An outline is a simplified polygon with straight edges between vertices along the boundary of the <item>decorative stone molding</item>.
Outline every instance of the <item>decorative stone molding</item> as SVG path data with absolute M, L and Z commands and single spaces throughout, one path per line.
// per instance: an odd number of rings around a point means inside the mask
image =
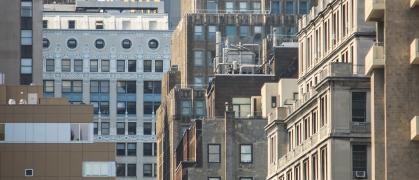
M 370 133 L 371 131 L 371 123 L 367 122 L 350 122 L 350 132 L 353 133 Z
M 43 79 L 72 79 L 76 80 L 81 79 L 93 79 L 102 80 L 111 79 L 111 80 L 115 79 L 122 80 L 122 79 L 131 80 L 145 79 L 146 80 L 161 80 L 164 74 L 162 73 L 93 73 L 85 72 L 87 73 L 77 72 L 73 72 L 75 73 L 69 72 L 44 72 L 43 75 Z
M 94 142 L 155 142 L 156 140 L 156 136 L 152 135 L 95 135 L 94 138 Z

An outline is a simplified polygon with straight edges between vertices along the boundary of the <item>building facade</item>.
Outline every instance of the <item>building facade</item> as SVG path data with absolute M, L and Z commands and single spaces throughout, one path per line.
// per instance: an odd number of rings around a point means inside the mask
M 310 7 L 317 5 L 317 1 L 267 1 L 254 0 L 248 1 L 223 1 L 189 0 L 187 1 L 182 1 L 181 10 L 181 16 L 182 18 L 172 36 L 172 64 L 177 65 L 182 73 L 182 80 L 183 84 L 190 84 L 207 85 L 214 77 L 214 62 L 216 47 L 216 31 L 221 32 L 221 37 L 234 36 L 252 36 L 254 43 L 261 45 L 261 49 L 264 49 L 262 40 L 268 37 L 272 38 L 274 28 L 278 28 L 278 38 L 284 41 L 296 41 L 295 35 L 297 27 L 297 21 L 303 14 L 307 14 Z M 263 61 L 265 57 L 259 54 L 258 48 L 254 47 L 254 52 L 258 57 L 258 61 Z
M 366 49 L 375 41 L 375 25 L 364 21 L 364 1 L 360 0 L 346 1 L 319 1 L 318 6 L 311 9 L 310 14 L 303 16 L 299 23 L 299 31 L 297 35 L 299 43 L 299 76 L 297 83 L 298 100 L 294 101 L 292 105 L 286 105 L 278 108 L 274 116 L 265 128 L 268 139 L 268 174 L 267 179 L 295 180 L 306 179 L 372 179 L 373 172 L 371 159 L 372 155 L 371 146 L 371 101 L 370 80 L 364 73 Z
M 27 85 L 32 84 L 42 85 L 42 48 L 37 45 L 41 44 L 42 30 L 41 22 L 42 22 L 42 0 L 30 0 L 24 1 L 7 0 L 8 1 L 1 1 L 8 6 L 3 5 L 0 9 L 1 11 L 0 15 L 3 17 L 0 21 L 1 26 L 0 31 L 0 36 L 4 38 L 0 43 L 0 63 L 2 64 L 0 67 L 0 74 L 4 74 L 5 83 L 12 85 Z
M 93 105 L 68 105 L 68 98 L 43 98 L 43 86 L 28 86 L 0 85 L 0 179 L 43 179 L 47 178 L 62 179 L 75 179 L 90 178 L 94 177 L 98 179 L 115 179 L 116 166 L 115 155 L 115 143 L 109 142 L 94 142 Z
M 67 13 L 45 12 L 44 16 L 45 28 L 43 32 L 43 65 L 44 97 L 68 97 L 71 104 L 78 104 L 82 103 L 94 105 L 94 142 L 111 142 L 116 143 L 116 177 L 134 179 L 154 179 L 156 175 L 156 138 L 155 133 L 156 111 L 161 101 L 161 79 L 170 66 L 170 37 L 172 32 L 167 28 L 167 14 L 113 13 Z M 165 26 L 158 26 L 156 22 L 164 22 Z
M 366 65 L 365 69 L 366 75 L 371 76 L 371 108 L 372 134 L 371 132 L 373 170 L 372 179 L 385 179 L 389 180 L 398 179 L 414 179 L 418 176 L 418 172 L 414 170 L 418 167 L 417 160 L 418 150 L 417 135 L 418 97 L 415 93 L 418 88 L 418 74 L 419 47 L 418 40 L 419 36 L 419 32 L 415 30 L 419 25 L 419 21 L 415 20 L 419 13 L 418 0 L 412 0 L 410 1 L 365 1 L 365 21 L 372 22 L 377 26 L 376 41 L 370 48 L 366 57 L 365 56 Z M 402 163 L 406 165 L 402 167 L 394 165 Z

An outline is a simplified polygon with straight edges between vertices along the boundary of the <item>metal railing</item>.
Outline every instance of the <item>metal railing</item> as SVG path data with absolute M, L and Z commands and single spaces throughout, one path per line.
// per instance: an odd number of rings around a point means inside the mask
M 371 131 L 371 123 L 367 122 L 350 122 L 350 131 L 354 133 L 370 133 Z
M 209 85 L 193 84 L 176 84 L 174 88 L 177 89 L 206 89 L 208 86 Z
M 287 112 L 289 113 L 286 115 L 289 115 L 293 113 L 294 111 L 298 109 L 307 102 L 315 96 L 317 95 L 317 91 L 314 90 L 312 86 L 309 91 L 307 93 L 303 94 L 301 99 L 297 100 L 294 101 L 293 105 L 288 107 Z
M 296 39 L 296 35 L 295 34 L 293 35 L 288 35 L 290 34 L 286 35 L 277 34 L 276 37 L 279 39 Z M 271 39 L 275 36 L 272 34 L 268 34 L 267 37 L 269 39 Z
M 353 68 L 353 74 L 360 74 L 364 75 L 365 73 L 365 65 L 355 65 L 354 63 Z
M 192 9 L 188 10 L 187 14 L 265 14 L 261 11 L 263 10 L 227 10 L 209 9 Z

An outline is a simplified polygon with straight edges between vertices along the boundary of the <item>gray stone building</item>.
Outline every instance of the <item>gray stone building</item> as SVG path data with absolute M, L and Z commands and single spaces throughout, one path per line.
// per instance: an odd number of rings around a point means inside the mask
M 4 75 L 4 81 L 9 85 L 27 85 L 32 84 L 42 85 L 42 47 L 40 46 L 42 41 L 42 0 L 26 0 L 28 1 L 4 0 L 0 9 L 0 15 L 3 17 L 0 21 L 0 36 L 2 39 L 0 42 L 0 73 Z
M 198 179 L 219 180 L 223 179 L 236 180 L 265 180 L 267 171 L 266 166 L 267 157 L 265 153 L 260 152 L 267 152 L 266 133 L 261 129 L 267 124 L 267 119 L 251 118 L 241 118 L 235 117 L 235 111 L 227 111 L 224 118 L 220 117 L 208 119 L 196 119 L 193 123 L 183 134 L 182 138 L 177 146 L 173 160 L 175 164 L 174 173 L 174 180 Z
M 419 97 L 416 92 L 419 90 L 418 77 L 419 44 L 418 43 L 419 33 L 418 29 L 419 23 L 417 19 L 419 12 L 418 0 L 390 1 L 373 1 L 367 0 L 364 5 L 365 9 L 365 21 L 372 22 L 377 26 L 376 41 L 369 50 L 365 58 L 366 67 L 365 70 L 367 76 L 371 76 L 371 126 L 372 130 L 371 134 L 372 152 L 372 179 L 376 180 L 381 179 L 392 180 L 401 179 L 410 180 L 417 179 L 419 172 L 415 169 L 419 169 L 418 159 L 419 145 L 417 141 L 418 129 L 418 103 Z

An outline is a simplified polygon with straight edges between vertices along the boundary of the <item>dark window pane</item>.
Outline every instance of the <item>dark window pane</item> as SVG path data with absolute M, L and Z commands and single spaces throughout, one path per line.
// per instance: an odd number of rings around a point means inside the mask
M 43 28 L 48 28 L 48 21 L 47 20 L 43 20 Z
M 130 46 L 132 45 L 130 40 L 126 39 L 125 38 L 122 42 L 122 46 L 124 49 L 128 49 L 132 47 Z
M 95 47 L 98 49 L 102 49 L 105 45 L 105 44 L 104 40 L 100 39 L 97 39 L 95 42 Z
M 118 135 L 122 135 L 125 134 L 125 123 L 121 122 L 118 122 L 117 125 L 117 133 Z
M 135 156 L 136 154 L 136 143 L 128 143 L 127 146 L 128 151 L 127 149 L 127 155 L 131 156 Z
M 109 135 L 109 122 L 102 122 L 101 125 L 101 134 L 104 135 Z
M 151 63 L 152 65 L 151 61 L 152 60 L 144 60 L 144 72 L 151 72 Z
M 152 114 L 153 110 L 153 103 L 151 102 L 144 102 L 144 114 Z
M 209 157 L 208 158 L 208 162 L 220 162 L 220 145 L 208 145 L 208 153 Z
M 69 26 L 68 24 L 69 27 L 67 28 L 71 29 L 75 29 L 75 21 L 69 21 Z
M 136 91 L 136 82 L 134 81 L 127 81 L 127 93 L 134 93 L 135 95 Z
M 126 82 L 122 81 L 118 81 L 117 84 L 117 93 L 126 93 Z
M 153 111 L 156 116 L 156 112 L 159 107 L 161 103 L 159 102 L 154 102 L 154 111 Z
M 155 81 L 154 84 L 154 94 L 161 94 L 161 82 L 159 81 Z
M 157 143 L 153 143 L 154 145 L 154 156 L 157 156 Z
M 128 63 L 128 72 L 136 72 L 136 61 L 134 60 L 129 60 Z
M 24 30 L 31 30 L 32 28 L 32 17 L 22 17 L 21 20 L 21 29 Z
M 127 108 L 128 114 L 136 114 L 136 102 L 127 102 Z
M 104 102 L 100 102 L 100 110 L 101 114 L 109 114 L 109 102 L 105 101 Z
M 74 39 L 72 38 L 67 41 L 67 46 L 71 49 L 73 49 L 77 47 L 77 41 Z
M 83 68 L 83 61 L 81 60 L 74 60 L 74 71 L 77 72 L 82 72 Z
M 96 121 L 94 124 L 94 134 L 97 135 L 98 133 L 98 124 Z
M 100 84 L 100 92 L 103 93 L 109 93 L 109 81 L 101 81 Z
M 151 177 L 152 175 L 152 164 L 144 164 L 143 167 L 143 176 L 147 177 Z
M 143 144 L 144 150 L 143 149 L 144 152 L 144 156 L 152 156 L 152 143 L 145 143 Z
M 120 72 L 124 72 L 125 70 L 125 61 L 123 60 L 118 60 L 117 63 L 117 71 Z
M 163 61 L 161 60 L 156 60 L 155 63 L 155 72 L 163 72 Z
M 97 72 L 98 70 L 98 61 L 96 60 L 91 60 L 90 63 L 90 72 Z
M 145 94 L 149 94 L 153 93 L 153 82 L 151 81 L 144 81 L 144 92 Z
M 128 135 L 135 135 L 136 133 L 136 123 L 134 122 L 128 122 Z
M 46 71 L 54 71 L 54 67 L 55 69 L 54 64 L 54 60 L 52 59 L 47 59 L 46 62 Z
M 116 176 L 125 176 L 125 164 L 117 164 L 117 169 Z
M 102 72 L 109 72 L 109 60 L 102 60 L 101 69 Z
M 125 143 L 117 143 L 116 148 L 117 148 L 117 152 L 116 152 L 118 156 L 124 156 L 125 154 Z
M 20 85 L 30 85 L 32 82 L 32 74 L 20 74 Z
M 151 122 L 145 122 L 144 125 L 144 135 L 151 135 L 151 132 L 152 126 Z
M 353 171 L 367 171 L 367 155 L 366 146 L 364 145 L 353 145 L 352 148 L 353 153 L 352 157 L 353 165 Z
M 127 176 L 136 176 L 136 164 L 130 164 L 126 165 L 128 166 L 128 171 Z
M 117 102 L 117 114 L 125 114 L 126 109 L 125 104 L 125 102 Z
M 156 49 L 158 46 L 158 41 L 157 41 L 153 39 L 154 40 L 150 40 L 149 43 L 149 48 L 152 49 Z
M 70 72 L 71 68 L 71 61 L 69 59 L 65 59 L 63 60 L 62 61 L 62 72 Z
M 99 81 L 91 81 L 90 84 L 90 92 L 93 93 L 98 93 L 99 91 Z
M 98 114 L 99 108 L 99 103 L 97 102 L 90 102 L 90 105 L 91 103 L 94 107 L 94 114 Z
M 21 48 L 21 58 L 32 58 L 32 54 L 33 50 L 32 49 L 32 45 L 22 45 Z
M 48 48 L 50 46 L 50 42 L 47 38 L 43 38 L 43 48 Z

